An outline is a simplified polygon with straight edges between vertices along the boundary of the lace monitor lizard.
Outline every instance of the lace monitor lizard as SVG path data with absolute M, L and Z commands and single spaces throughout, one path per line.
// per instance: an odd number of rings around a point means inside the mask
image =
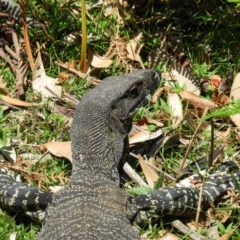
M 96 88 L 84 95 L 76 110 L 72 124 L 71 133 L 73 160 L 73 167 L 71 179 L 64 189 L 51 196 L 48 192 L 42 191 L 24 183 L 17 183 L 10 177 L 5 174 L 0 174 L 0 202 L 3 207 L 17 211 L 30 211 L 34 212 L 44 210 L 47 206 L 45 224 L 36 239 L 49 239 L 139 239 L 139 232 L 131 225 L 141 225 L 154 216 L 158 218 L 166 214 L 175 215 L 183 215 L 192 214 L 196 209 L 200 190 L 187 188 L 167 187 L 131 198 L 127 193 L 119 188 L 119 179 L 118 166 L 125 148 L 127 134 L 131 128 L 131 116 L 137 109 L 147 101 L 149 94 L 153 93 L 160 81 L 160 74 L 153 70 L 140 70 L 130 74 L 105 78 Z M 234 174 L 226 173 L 225 175 L 210 179 L 205 185 L 203 193 L 203 208 L 205 209 L 230 187 L 236 188 L 240 181 L 240 172 L 238 166 L 230 162 L 221 165 L 219 172 L 236 170 Z

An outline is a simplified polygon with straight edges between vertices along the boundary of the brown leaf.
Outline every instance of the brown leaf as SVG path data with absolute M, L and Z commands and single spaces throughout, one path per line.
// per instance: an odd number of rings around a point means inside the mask
M 201 98 L 195 94 L 187 91 L 182 91 L 180 92 L 179 93 L 179 94 L 183 100 L 188 101 L 188 102 L 196 107 L 203 109 L 207 108 L 212 109 L 218 106 L 214 103 L 206 99 L 202 98 Z
M 71 161 L 72 163 L 72 159 L 71 142 L 69 141 L 67 142 L 49 142 L 45 144 L 44 145 L 50 153 L 56 156 L 60 157 L 64 157 Z
M 0 79 L 0 94 L 7 95 L 9 94 L 9 91 L 6 87 L 6 83 L 3 82 L 3 78 L 1 74 Z
M 0 94 L 0 96 L 1 100 L 2 100 L 10 104 L 17 106 L 29 107 L 32 106 L 39 106 L 42 104 L 38 103 L 30 103 L 22 101 L 18 99 L 12 98 L 8 96 L 4 96 Z
M 142 129 L 147 130 L 148 130 L 147 125 L 150 124 L 154 124 L 159 127 L 163 127 L 164 125 L 164 124 L 158 121 L 144 116 L 142 119 L 137 120 L 138 127 L 139 125 Z
M 215 89 L 219 87 L 222 81 L 221 77 L 218 75 L 212 75 L 210 78 L 210 86 L 211 84 L 214 88 Z
M 152 188 L 154 187 L 154 183 L 158 180 L 158 176 L 149 165 L 146 164 L 144 160 L 140 154 L 138 154 L 138 159 L 142 169 L 147 181 L 149 186 Z
M 157 90 L 153 95 L 151 100 L 151 104 L 152 102 L 153 104 L 157 102 L 157 101 L 161 96 L 163 92 L 164 88 L 161 88 Z
M 139 62 L 144 69 L 144 66 L 142 62 L 141 58 L 139 54 L 144 44 L 143 43 L 143 35 L 141 31 L 137 36 L 129 41 L 129 43 L 127 43 L 126 47 L 127 53 L 128 51 L 127 57 L 132 60 Z
M 230 236 L 234 233 L 234 230 L 233 229 L 231 230 L 220 237 L 218 240 L 228 240 Z

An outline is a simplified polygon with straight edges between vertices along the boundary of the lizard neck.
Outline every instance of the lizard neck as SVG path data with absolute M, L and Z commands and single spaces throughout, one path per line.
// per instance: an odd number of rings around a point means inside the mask
M 99 110 L 95 117 L 92 116 L 94 112 L 83 114 L 83 112 L 87 110 L 80 104 L 77 109 L 74 118 L 71 131 L 72 141 L 73 167 L 73 175 L 85 171 L 92 175 L 96 175 L 100 177 L 104 177 L 112 180 L 119 184 L 118 164 L 123 154 L 125 138 L 127 137 L 127 132 L 124 128 L 123 124 L 117 118 L 110 114 L 105 114 L 107 109 L 97 109 Z M 107 112 L 112 110 L 108 109 Z

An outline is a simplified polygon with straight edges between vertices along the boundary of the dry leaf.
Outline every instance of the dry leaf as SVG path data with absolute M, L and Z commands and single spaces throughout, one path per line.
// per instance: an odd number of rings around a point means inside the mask
M 17 159 L 15 150 L 10 144 L 3 146 L 5 145 L 0 144 L 0 151 L 3 156 L 5 156 L 7 160 L 13 163 L 17 162 L 16 161 L 16 157 Z
M 151 131 L 146 130 L 143 132 L 139 132 L 133 136 L 129 138 L 129 144 L 132 144 L 146 141 L 154 139 L 158 137 L 162 134 L 162 130 L 160 129 L 154 132 L 149 132 Z
M 153 104 L 157 102 L 157 101 L 161 96 L 163 92 L 164 88 L 161 88 L 157 90 L 153 95 L 151 100 L 151 104 L 152 102 Z
M 158 180 L 158 176 L 149 165 L 146 164 L 144 160 L 140 154 L 138 154 L 138 159 L 144 174 L 148 183 L 149 187 L 153 188 L 154 187 L 154 183 Z
M 238 73 L 235 77 L 232 85 L 230 95 L 230 99 L 235 100 L 239 99 L 240 97 L 240 73 Z M 230 116 L 231 119 L 238 128 L 240 128 L 240 114 L 235 114 L 237 115 Z
M 7 95 L 9 94 L 9 92 L 7 88 L 6 87 L 6 83 L 3 82 L 3 77 L 1 74 L 0 79 L 0 94 Z
M 128 51 L 127 57 L 132 60 L 139 62 L 144 69 L 144 66 L 142 62 L 141 58 L 139 54 L 144 44 L 143 43 L 143 35 L 141 31 L 137 36 L 129 41 L 129 43 L 127 43 L 126 47 L 127 53 Z
M 27 107 L 34 106 L 39 106 L 42 104 L 38 103 L 30 103 L 22 101 L 18 99 L 12 98 L 8 96 L 4 96 L 0 94 L 0 99 L 10 104 L 17 106 Z
M 142 119 L 137 120 L 138 127 L 139 125 L 142 129 L 147 130 L 148 130 L 147 125 L 150 124 L 154 124 L 159 127 L 163 127 L 164 125 L 164 124 L 158 121 L 147 117 L 143 117 Z
M 167 98 L 168 105 L 172 115 L 172 123 L 171 127 L 174 129 L 175 129 L 179 126 L 183 119 L 183 113 L 182 104 L 180 99 L 178 95 L 179 94 L 173 93 L 168 93 Z
M 159 239 L 164 240 L 179 240 L 180 238 L 173 234 L 169 232 L 167 233 L 161 238 Z
M 218 75 L 212 75 L 210 78 L 210 85 L 214 86 L 214 89 L 218 88 L 220 85 L 222 81 L 221 77 Z
M 183 100 L 188 101 L 188 102 L 196 107 L 203 109 L 207 108 L 212 109 L 218 106 L 214 103 L 206 99 L 202 98 L 201 98 L 195 94 L 187 91 L 182 91 L 180 92 L 179 93 L 179 94 Z
M 89 57 L 89 64 L 94 67 L 99 68 L 106 68 L 110 66 L 113 62 L 111 59 L 100 56 L 95 53 L 96 54 L 91 55 L 91 51 L 89 54 L 90 54 Z
M 32 85 L 33 89 L 37 91 L 42 93 L 43 97 L 51 97 L 53 96 L 51 92 L 46 89 L 47 86 L 51 91 L 53 91 L 57 96 L 61 97 L 61 92 L 62 88 L 63 87 L 55 85 L 58 83 L 58 78 L 53 78 L 46 75 L 44 67 L 42 61 L 41 57 L 40 50 L 38 50 L 38 56 L 35 62 L 34 69 L 32 75 L 33 80 Z
M 218 240 L 228 240 L 230 236 L 234 233 L 234 229 L 231 230 L 220 237 Z
M 60 72 L 60 77 L 58 81 L 60 84 L 61 84 L 66 81 L 69 77 L 69 74 L 65 72 Z
M 66 142 L 50 142 L 43 145 L 45 147 L 46 147 L 49 152 L 54 155 L 60 157 L 64 157 L 68 159 L 72 162 L 72 158 L 71 143 L 70 141 Z

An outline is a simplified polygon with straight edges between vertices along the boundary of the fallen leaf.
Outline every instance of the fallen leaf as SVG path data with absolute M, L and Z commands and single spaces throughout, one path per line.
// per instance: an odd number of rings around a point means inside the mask
M 158 180 L 158 176 L 149 165 L 146 164 L 144 160 L 140 154 L 138 154 L 138 159 L 144 174 L 148 183 L 149 187 L 153 188 L 154 187 L 154 183 Z
M 171 112 L 172 118 L 172 126 L 171 124 L 172 129 L 176 129 L 179 126 L 183 119 L 183 110 L 181 101 L 178 95 L 179 94 L 173 93 L 168 93 L 167 97 L 167 101 L 169 108 Z
M 9 91 L 6 87 L 6 83 L 3 82 L 3 77 L 1 74 L 0 79 L 0 94 L 7 95 L 9 94 Z
M 22 101 L 18 99 L 7 96 L 6 96 L 0 94 L 0 99 L 3 100 L 3 101 L 16 106 L 30 107 L 31 106 L 39 106 L 42 104 L 38 103 L 30 103 Z
M 63 189 L 65 187 L 61 186 L 50 186 L 49 189 L 51 193 L 55 193 Z
M 44 67 L 42 61 L 41 57 L 40 50 L 38 50 L 38 56 L 35 62 L 34 69 L 32 75 L 32 80 L 33 78 L 32 85 L 33 89 L 37 91 L 42 93 L 43 97 L 52 97 L 53 95 L 51 92 L 46 89 L 47 86 L 51 91 L 53 91 L 57 96 L 61 97 L 61 93 L 62 87 L 57 85 L 58 81 L 58 78 L 53 78 L 46 75 Z
M 167 233 L 161 238 L 159 239 L 164 240 L 179 240 L 180 238 L 173 234 L 169 232 Z
M 222 81 L 221 77 L 218 75 L 212 75 L 210 78 L 210 86 L 211 84 L 214 88 L 215 89 L 219 87 Z
M 157 102 L 157 101 L 161 96 L 163 92 L 164 88 L 161 88 L 157 90 L 153 95 L 151 100 L 151 104 L 152 102 L 153 104 Z
M 234 230 L 233 229 L 231 230 L 220 237 L 218 240 L 228 240 L 230 236 L 234 233 Z
M 93 54 L 92 55 L 90 51 L 89 55 L 90 53 L 89 57 L 89 61 L 88 59 L 90 65 L 96 68 L 106 68 L 110 66 L 113 62 L 111 59 L 100 56 L 95 53 Z
M 45 147 L 46 147 L 49 152 L 54 155 L 60 157 L 64 157 L 71 161 L 72 163 L 72 159 L 71 142 L 69 141 L 67 142 L 49 142 L 43 145 Z
M 147 130 L 148 130 L 147 125 L 150 124 L 154 124 L 158 127 L 163 127 L 164 125 L 164 124 L 154 119 L 149 118 L 144 116 L 142 119 L 137 120 L 138 127 L 139 125 L 142 129 Z
M 66 81 L 69 77 L 69 74 L 65 72 L 60 72 L 60 77 L 58 81 L 60 84 L 61 84 Z
M 212 109 L 218 106 L 216 104 L 212 102 L 207 99 L 201 98 L 195 94 L 191 92 L 186 91 L 182 91 L 178 93 L 183 99 L 183 100 L 187 101 L 191 104 L 198 108 L 204 109 L 207 108 Z
M 154 132 L 149 132 L 151 131 L 146 130 L 143 132 L 139 132 L 134 135 L 135 136 L 130 137 L 129 142 L 129 144 L 132 144 L 146 141 L 154 139 L 158 137 L 162 134 L 162 130 L 160 129 Z
M 16 161 L 16 157 L 17 159 L 15 149 L 10 145 L 4 145 L 0 144 L 0 152 L 3 153 L 1 154 L 5 156 L 7 160 L 13 163 L 17 162 Z
M 230 97 L 231 100 L 236 100 L 240 98 L 240 73 L 238 73 L 235 77 L 231 88 Z M 240 128 L 240 114 L 235 114 L 237 115 L 230 116 L 231 119 L 235 125 L 239 128 Z
M 132 39 L 127 43 L 126 47 L 127 53 L 128 51 L 127 57 L 132 60 L 139 62 L 144 69 L 144 66 L 142 62 L 141 58 L 139 54 L 144 44 L 143 43 L 143 35 L 141 31 L 136 37 Z

